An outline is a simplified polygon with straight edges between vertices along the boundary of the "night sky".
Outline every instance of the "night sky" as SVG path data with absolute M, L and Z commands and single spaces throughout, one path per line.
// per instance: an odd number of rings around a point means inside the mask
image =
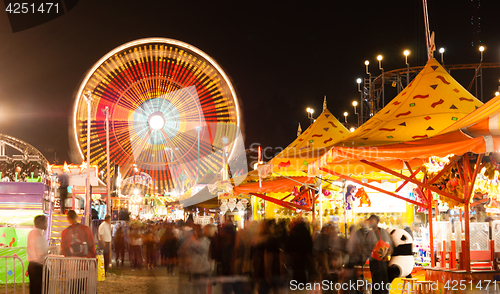
M 410 65 L 424 65 L 426 61 L 422 0 L 320 1 L 179 1 L 81 0 L 75 8 L 57 19 L 36 27 L 13 34 L 5 11 L 0 11 L 0 132 L 26 141 L 36 147 L 52 162 L 56 152 L 59 163 L 70 161 L 69 125 L 76 91 L 87 70 L 101 57 L 116 47 L 132 40 L 148 37 L 163 37 L 181 40 L 199 48 L 214 58 L 231 78 L 238 93 L 243 115 L 246 148 L 257 142 L 264 147 L 284 147 L 294 140 L 299 121 L 304 128 L 309 125 L 305 108 L 310 107 L 316 110 L 315 115 L 320 115 L 324 94 L 328 99 L 328 107 L 340 120 L 344 111 L 349 111 L 351 121 L 355 119 L 351 104 L 358 96 L 356 78 L 364 76 L 364 61 L 369 58 L 371 74 L 379 75 L 375 57 L 380 54 L 384 55 L 383 66 L 386 71 L 405 67 L 403 50 L 411 50 Z M 429 0 L 429 15 L 431 30 L 436 32 L 436 46 L 446 48 L 444 59 L 446 64 L 479 63 L 478 43 L 485 45 L 484 62 L 500 62 L 500 0 Z M 499 85 L 500 69 L 484 70 L 484 100 L 491 98 Z M 473 70 L 451 72 L 466 89 L 474 74 Z M 479 10 L 473 7 L 477 2 L 481 5 Z

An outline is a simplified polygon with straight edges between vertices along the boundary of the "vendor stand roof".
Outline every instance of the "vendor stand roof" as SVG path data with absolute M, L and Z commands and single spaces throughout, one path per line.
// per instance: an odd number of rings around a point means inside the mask
M 433 137 L 441 131 L 456 122 L 482 105 L 482 103 L 473 96 L 454 79 L 435 59 L 431 59 L 410 84 L 387 105 L 364 124 L 342 140 L 338 145 L 347 146 L 371 146 L 403 142 Z

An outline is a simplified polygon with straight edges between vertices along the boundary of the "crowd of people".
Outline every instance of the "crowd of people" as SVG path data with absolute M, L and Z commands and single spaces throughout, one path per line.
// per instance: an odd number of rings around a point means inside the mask
M 181 274 L 181 280 L 194 281 L 206 281 L 200 283 L 200 294 L 204 291 L 210 278 L 216 277 L 223 285 L 223 293 L 254 293 L 255 288 L 259 293 L 285 293 L 290 287 L 290 282 L 305 284 L 328 280 L 333 283 L 350 281 L 359 279 L 355 266 L 362 265 L 369 259 L 373 282 L 388 282 L 386 257 L 392 252 L 392 241 L 387 231 L 378 228 L 379 217 L 372 216 L 361 224 L 351 227 L 347 237 L 342 235 L 337 225 L 327 224 L 321 228 L 301 218 L 293 219 L 253 221 L 247 222 L 243 228 L 237 229 L 231 222 L 216 226 L 210 224 L 203 227 L 194 223 L 191 218 L 186 221 L 168 222 L 137 221 L 117 223 L 113 229 L 114 250 L 117 266 L 123 266 L 126 256 L 132 269 L 152 269 L 164 266 L 168 275 Z M 373 257 L 372 252 L 378 244 L 380 239 L 386 244 L 380 260 Z M 355 293 L 358 291 L 344 291 L 344 293 Z
M 243 294 L 256 292 L 260 294 L 273 293 L 287 293 L 292 283 L 296 285 L 328 281 L 332 283 L 355 281 L 360 278 L 355 268 L 369 260 L 373 283 L 388 282 L 387 269 L 387 256 L 392 252 L 392 241 L 387 231 L 378 228 L 379 217 L 373 215 L 362 223 L 348 229 L 348 236 L 343 236 L 336 224 L 326 224 L 321 229 L 317 223 L 312 224 L 301 218 L 293 219 L 252 221 L 245 223 L 244 228 L 238 229 L 230 222 L 217 226 L 211 224 L 203 226 L 194 223 L 192 218 L 186 221 L 168 222 L 139 221 L 119 222 L 111 226 L 111 220 L 108 215 L 98 230 L 98 248 L 110 248 L 112 244 L 117 267 L 123 267 L 128 260 L 132 270 L 145 269 L 150 270 L 164 266 L 167 275 L 178 275 L 181 282 L 197 287 L 195 293 L 204 293 L 214 280 L 222 284 L 223 293 Z M 67 215 L 71 225 L 62 232 L 61 253 L 65 256 L 96 257 L 94 237 L 90 228 L 77 222 L 76 212 L 70 210 Z M 38 281 L 47 247 L 39 246 L 43 241 L 41 231 L 46 228 L 46 220 L 42 215 L 34 219 L 36 228 L 28 237 L 28 271 L 33 284 L 31 293 L 37 293 Z M 357 293 L 357 289 L 348 289 L 345 293 Z M 372 293 L 389 293 L 383 289 Z

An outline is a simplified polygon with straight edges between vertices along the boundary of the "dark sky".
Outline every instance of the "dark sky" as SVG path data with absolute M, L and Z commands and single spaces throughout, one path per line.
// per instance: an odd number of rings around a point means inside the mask
M 232 79 L 242 106 L 246 147 L 258 142 L 265 147 L 287 146 L 296 136 L 297 123 L 308 126 L 306 108 L 311 107 L 320 113 L 324 94 L 328 97 L 329 109 L 338 117 L 348 110 L 354 120 L 351 102 L 358 97 L 356 78 L 364 76 L 364 60 L 371 60 L 371 74 L 379 74 L 375 59 L 378 54 L 384 55 L 383 67 L 388 70 L 405 67 L 403 49 L 411 49 L 410 65 L 424 65 L 426 58 L 421 0 L 279 1 L 179 1 L 82 0 L 73 10 L 51 22 L 13 34 L 6 13 L 0 10 L 0 132 L 22 139 L 38 148 L 52 162 L 56 151 L 60 162 L 70 160 L 69 128 L 75 92 L 87 70 L 101 57 L 119 45 L 136 39 L 148 37 L 164 37 L 182 40 L 201 49 L 218 61 Z M 477 46 L 479 39 L 486 47 L 484 62 L 500 62 L 500 0 L 429 0 L 429 14 L 431 29 L 436 32 L 436 46 L 446 48 L 445 63 L 450 64 L 479 62 Z M 484 97 L 490 99 L 499 84 L 500 69 L 484 71 Z M 451 73 L 467 88 L 473 76 L 472 70 Z M 470 20 L 472 16 L 480 16 L 480 34 Z M 481 6 L 479 10 L 473 8 L 473 4 L 480 2 Z

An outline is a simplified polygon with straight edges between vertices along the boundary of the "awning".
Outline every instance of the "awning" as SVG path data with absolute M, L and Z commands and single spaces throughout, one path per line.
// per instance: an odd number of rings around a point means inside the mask
M 327 167 L 334 171 L 345 175 L 350 174 L 357 175 L 381 171 L 376 168 L 362 162 L 362 160 L 376 163 L 392 170 L 398 171 L 406 169 L 405 162 L 407 162 L 414 168 L 419 167 L 432 156 L 444 157 L 450 155 L 460 155 L 470 152 L 478 154 L 493 151 L 493 148 L 500 148 L 500 137 L 484 137 L 472 138 L 461 131 L 457 131 L 451 133 L 438 136 L 432 138 L 409 142 L 372 147 L 365 147 L 361 146 L 353 147 L 336 147 L 332 149 L 320 160 L 316 164 L 320 167 Z
M 244 184 L 234 187 L 234 194 L 238 195 L 239 194 L 259 193 L 282 192 L 291 192 L 295 186 L 299 186 L 303 183 L 307 184 L 311 184 L 314 182 L 314 178 L 304 177 L 295 177 L 293 178 L 280 178 L 269 181 L 262 182 L 262 187 L 260 187 L 259 182 Z

